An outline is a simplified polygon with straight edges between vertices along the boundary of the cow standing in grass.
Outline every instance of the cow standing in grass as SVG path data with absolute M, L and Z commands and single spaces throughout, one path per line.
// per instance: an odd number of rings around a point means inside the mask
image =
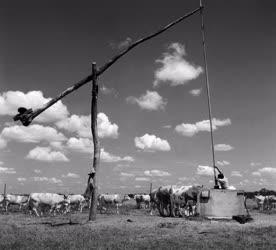
M 54 215 L 55 215 L 59 208 L 63 206 L 65 206 L 65 210 L 66 210 L 68 205 L 69 205 L 69 202 L 66 196 L 54 193 L 31 193 L 29 197 L 29 207 L 30 211 L 33 211 L 38 217 L 39 215 L 37 209 L 42 206 L 49 206 L 50 208 L 50 215 L 53 211 Z
M 107 207 L 114 205 L 116 206 L 116 213 L 119 214 L 119 206 L 122 206 L 123 202 L 130 200 L 130 198 L 128 195 L 112 194 L 100 194 L 98 197 L 99 207 L 101 214 L 103 210 L 106 211 L 107 209 Z
M 29 195 L 21 195 L 7 194 L 6 196 L 5 205 L 5 209 L 7 213 L 8 209 L 8 208 L 10 204 L 14 205 L 18 205 L 19 207 L 20 212 L 23 206 L 27 206 L 29 197 Z
M 144 194 L 136 194 L 134 197 L 135 202 L 136 200 L 137 210 L 138 208 L 139 210 L 144 202 L 145 208 L 149 208 L 150 206 L 150 195 Z
M 82 212 L 82 211 L 86 204 L 86 200 L 83 195 L 77 194 L 75 195 L 68 195 L 68 200 L 69 204 L 67 208 L 66 212 L 70 212 L 73 205 L 78 211 Z

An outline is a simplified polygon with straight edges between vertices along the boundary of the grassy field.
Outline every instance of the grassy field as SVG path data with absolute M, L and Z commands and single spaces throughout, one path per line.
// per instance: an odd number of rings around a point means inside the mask
M 70 215 L 48 216 L 38 218 L 23 213 L 15 212 L 4 213 L 0 214 L 0 249 L 276 249 L 276 214 L 266 214 L 253 211 L 252 214 L 254 221 L 243 225 L 233 221 L 212 221 L 197 217 L 192 219 L 178 218 L 162 218 L 157 215 L 151 216 L 143 209 L 136 209 L 130 205 L 121 209 L 121 215 L 116 215 L 114 211 L 110 211 L 106 214 L 98 214 L 96 222 L 87 223 L 88 214 L 87 211 L 82 214 L 78 213 L 74 213 Z

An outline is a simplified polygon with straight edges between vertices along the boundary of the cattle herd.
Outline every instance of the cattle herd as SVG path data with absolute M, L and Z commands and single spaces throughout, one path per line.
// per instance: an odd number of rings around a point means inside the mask
M 156 208 L 161 216 L 170 216 L 195 215 L 195 206 L 197 197 L 200 187 L 192 186 L 184 186 L 180 187 L 172 186 L 162 186 L 156 189 L 155 189 L 149 194 L 127 194 L 123 195 L 119 194 L 98 194 L 98 208 L 101 213 L 106 211 L 111 207 L 116 207 L 116 213 L 119 214 L 119 209 L 123 204 L 123 203 L 132 199 L 136 202 L 137 209 L 143 208 L 148 210 L 151 216 Z M 78 194 L 66 195 L 54 193 L 32 193 L 28 195 L 8 194 L 4 195 L 0 195 L 0 210 L 9 211 L 10 205 L 17 206 L 20 212 L 23 209 L 29 213 L 38 216 L 44 215 L 46 213 L 54 215 L 68 213 L 72 211 L 77 211 L 82 212 L 85 207 L 89 207 L 90 203 L 89 197 L 84 195 Z
M 202 189 L 202 186 L 182 186 L 169 185 L 165 186 L 161 186 L 151 191 L 150 194 L 127 194 L 123 195 L 119 194 L 99 194 L 97 199 L 98 203 L 98 208 L 101 213 L 106 211 L 111 207 L 116 207 L 116 213 L 119 214 L 119 209 L 123 204 L 123 203 L 132 199 L 136 202 L 136 208 L 139 209 L 143 208 L 148 210 L 151 216 L 156 209 L 161 216 L 165 217 L 169 216 L 173 217 L 177 216 L 181 217 L 186 216 L 192 216 L 197 214 L 196 206 L 198 195 Z M 16 195 L 14 194 L 0 195 L 0 210 L 8 211 L 10 205 L 17 205 L 20 212 L 24 207 L 24 210 L 37 216 L 43 215 L 45 213 L 56 215 L 59 214 L 69 213 L 73 211 L 77 211 L 82 212 L 85 207 L 89 207 L 90 203 L 90 196 L 78 194 L 67 195 L 52 193 L 32 193 L 29 195 Z M 275 205 L 276 197 L 272 196 L 266 197 L 260 195 L 256 195 L 255 198 L 260 210 L 265 210 L 268 206 L 271 210 Z

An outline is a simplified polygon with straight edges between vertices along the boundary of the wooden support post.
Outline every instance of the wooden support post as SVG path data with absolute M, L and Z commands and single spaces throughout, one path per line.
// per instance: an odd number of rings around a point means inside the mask
M 97 172 L 99 167 L 100 159 L 100 147 L 98 138 L 97 121 L 97 115 L 98 113 L 97 108 L 98 90 L 97 75 L 97 71 L 96 64 L 94 61 L 92 64 L 92 91 L 91 112 L 91 129 L 92 133 L 94 150 L 93 157 L 93 165 L 90 173 L 95 172 L 94 177 L 89 180 L 93 182 L 93 187 L 90 200 L 91 204 L 90 203 L 89 221 L 95 221 L 96 219 L 97 205 Z
M 6 213 L 7 211 L 7 206 L 6 205 L 7 203 L 6 198 L 7 200 L 6 193 L 6 182 L 4 185 L 4 199 L 3 203 Z
M 152 181 L 150 184 L 150 190 L 149 194 L 153 193 L 152 192 Z

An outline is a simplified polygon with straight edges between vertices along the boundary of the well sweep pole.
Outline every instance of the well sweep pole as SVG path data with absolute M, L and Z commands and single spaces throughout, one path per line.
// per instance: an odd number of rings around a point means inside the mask
M 97 105 L 98 93 L 97 72 L 96 64 L 94 61 L 92 64 L 92 91 L 91 112 L 91 128 L 93 140 L 94 149 L 93 158 L 93 165 L 92 170 L 95 171 L 95 174 L 92 181 L 93 181 L 94 187 L 92 191 L 90 208 L 89 215 L 89 221 L 95 221 L 96 219 L 97 203 L 97 172 L 99 167 L 100 159 L 100 146 L 98 138 L 97 123 Z
M 205 69 L 205 78 L 206 88 L 208 103 L 208 109 L 210 128 L 211 141 L 212 157 L 213 165 L 214 177 L 214 181 L 215 185 L 214 188 L 218 188 L 218 184 L 216 176 L 215 158 L 214 147 L 213 128 L 213 126 L 212 113 L 210 97 L 209 79 L 208 74 L 207 57 L 206 53 L 205 36 L 203 12 L 203 8 L 202 1 L 200 0 L 200 5 L 201 25 L 201 31 L 202 37 L 203 53 Z

